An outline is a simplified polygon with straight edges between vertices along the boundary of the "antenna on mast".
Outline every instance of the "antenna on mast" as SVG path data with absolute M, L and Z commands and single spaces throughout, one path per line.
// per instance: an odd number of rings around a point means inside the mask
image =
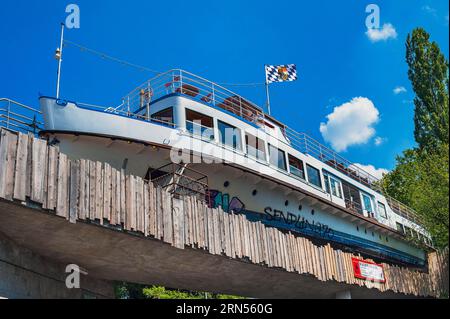
M 62 56 L 63 52 L 64 34 L 65 24 L 61 22 L 61 32 L 60 47 L 56 49 L 55 55 L 55 59 L 58 60 L 57 78 L 56 93 L 56 99 L 59 99 L 60 95 L 60 82 L 61 76 Z

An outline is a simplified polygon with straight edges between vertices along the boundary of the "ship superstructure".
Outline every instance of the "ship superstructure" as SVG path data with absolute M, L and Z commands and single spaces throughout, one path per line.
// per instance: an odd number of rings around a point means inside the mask
M 296 132 L 266 113 L 252 102 L 221 86 L 183 70 L 171 70 L 146 82 L 124 97 L 120 106 L 101 108 L 49 97 L 41 97 L 40 101 L 45 125 L 40 134 L 59 146 L 62 151 L 75 159 L 84 158 L 107 162 L 116 168 L 148 179 L 172 192 L 180 194 L 194 193 L 212 206 L 221 206 L 226 211 L 245 214 L 251 220 L 262 220 L 265 224 L 321 241 L 329 242 L 380 259 L 407 265 L 424 266 L 426 257 L 425 251 L 432 247 L 431 238 L 414 211 L 382 192 L 376 178 L 305 134 Z

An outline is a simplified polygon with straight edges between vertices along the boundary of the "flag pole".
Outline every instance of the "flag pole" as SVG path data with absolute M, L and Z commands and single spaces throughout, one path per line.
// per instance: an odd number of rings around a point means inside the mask
M 268 114 L 271 115 L 270 98 L 269 90 L 269 86 L 267 74 L 267 65 L 265 65 L 265 73 L 266 81 L 265 79 L 266 93 L 266 102 L 267 106 Z
M 63 50 L 64 36 L 64 32 L 65 24 L 63 23 L 61 23 L 61 32 L 60 47 L 57 49 L 56 54 L 56 58 L 58 61 L 57 77 L 56 94 L 56 99 L 59 99 L 60 95 L 60 82 L 61 76 L 62 56 Z
M 270 97 L 269 92 L 269 84 L 267 83 L 267 79 L 266 81 L 266 88 L 267 104 L 268 114 L 271 115 Z

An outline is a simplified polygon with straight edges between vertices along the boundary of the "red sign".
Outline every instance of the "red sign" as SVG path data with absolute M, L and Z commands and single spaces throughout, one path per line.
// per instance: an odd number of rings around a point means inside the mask
M 386 281 L 385 279 L 383 266 L 375 263 L 357 259 L 358 258 L 352 258 L 352 262 L 354 271 L 354 276 L 360 279 L 379 282 L 383 283 Z

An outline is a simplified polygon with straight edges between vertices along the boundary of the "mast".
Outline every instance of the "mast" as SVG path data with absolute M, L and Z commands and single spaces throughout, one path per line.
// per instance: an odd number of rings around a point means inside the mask
M 267 103 L 268 114 L 271 115 L 270 97 L 269 92 L 269 85 L 266 79 L 266 94 L 267 100 L 266 105 Z
M 58 61 L 57 77 L 56 92 L 56 99 L 59 99 L 60 95 L 60 82 L 61 76 L 62 56 L 63 50 L 64 34 L 64 30 L 65 26 L 64 23 L 61 23 L 61 33 L 60 46 L 56 51 L 55 57 Z

